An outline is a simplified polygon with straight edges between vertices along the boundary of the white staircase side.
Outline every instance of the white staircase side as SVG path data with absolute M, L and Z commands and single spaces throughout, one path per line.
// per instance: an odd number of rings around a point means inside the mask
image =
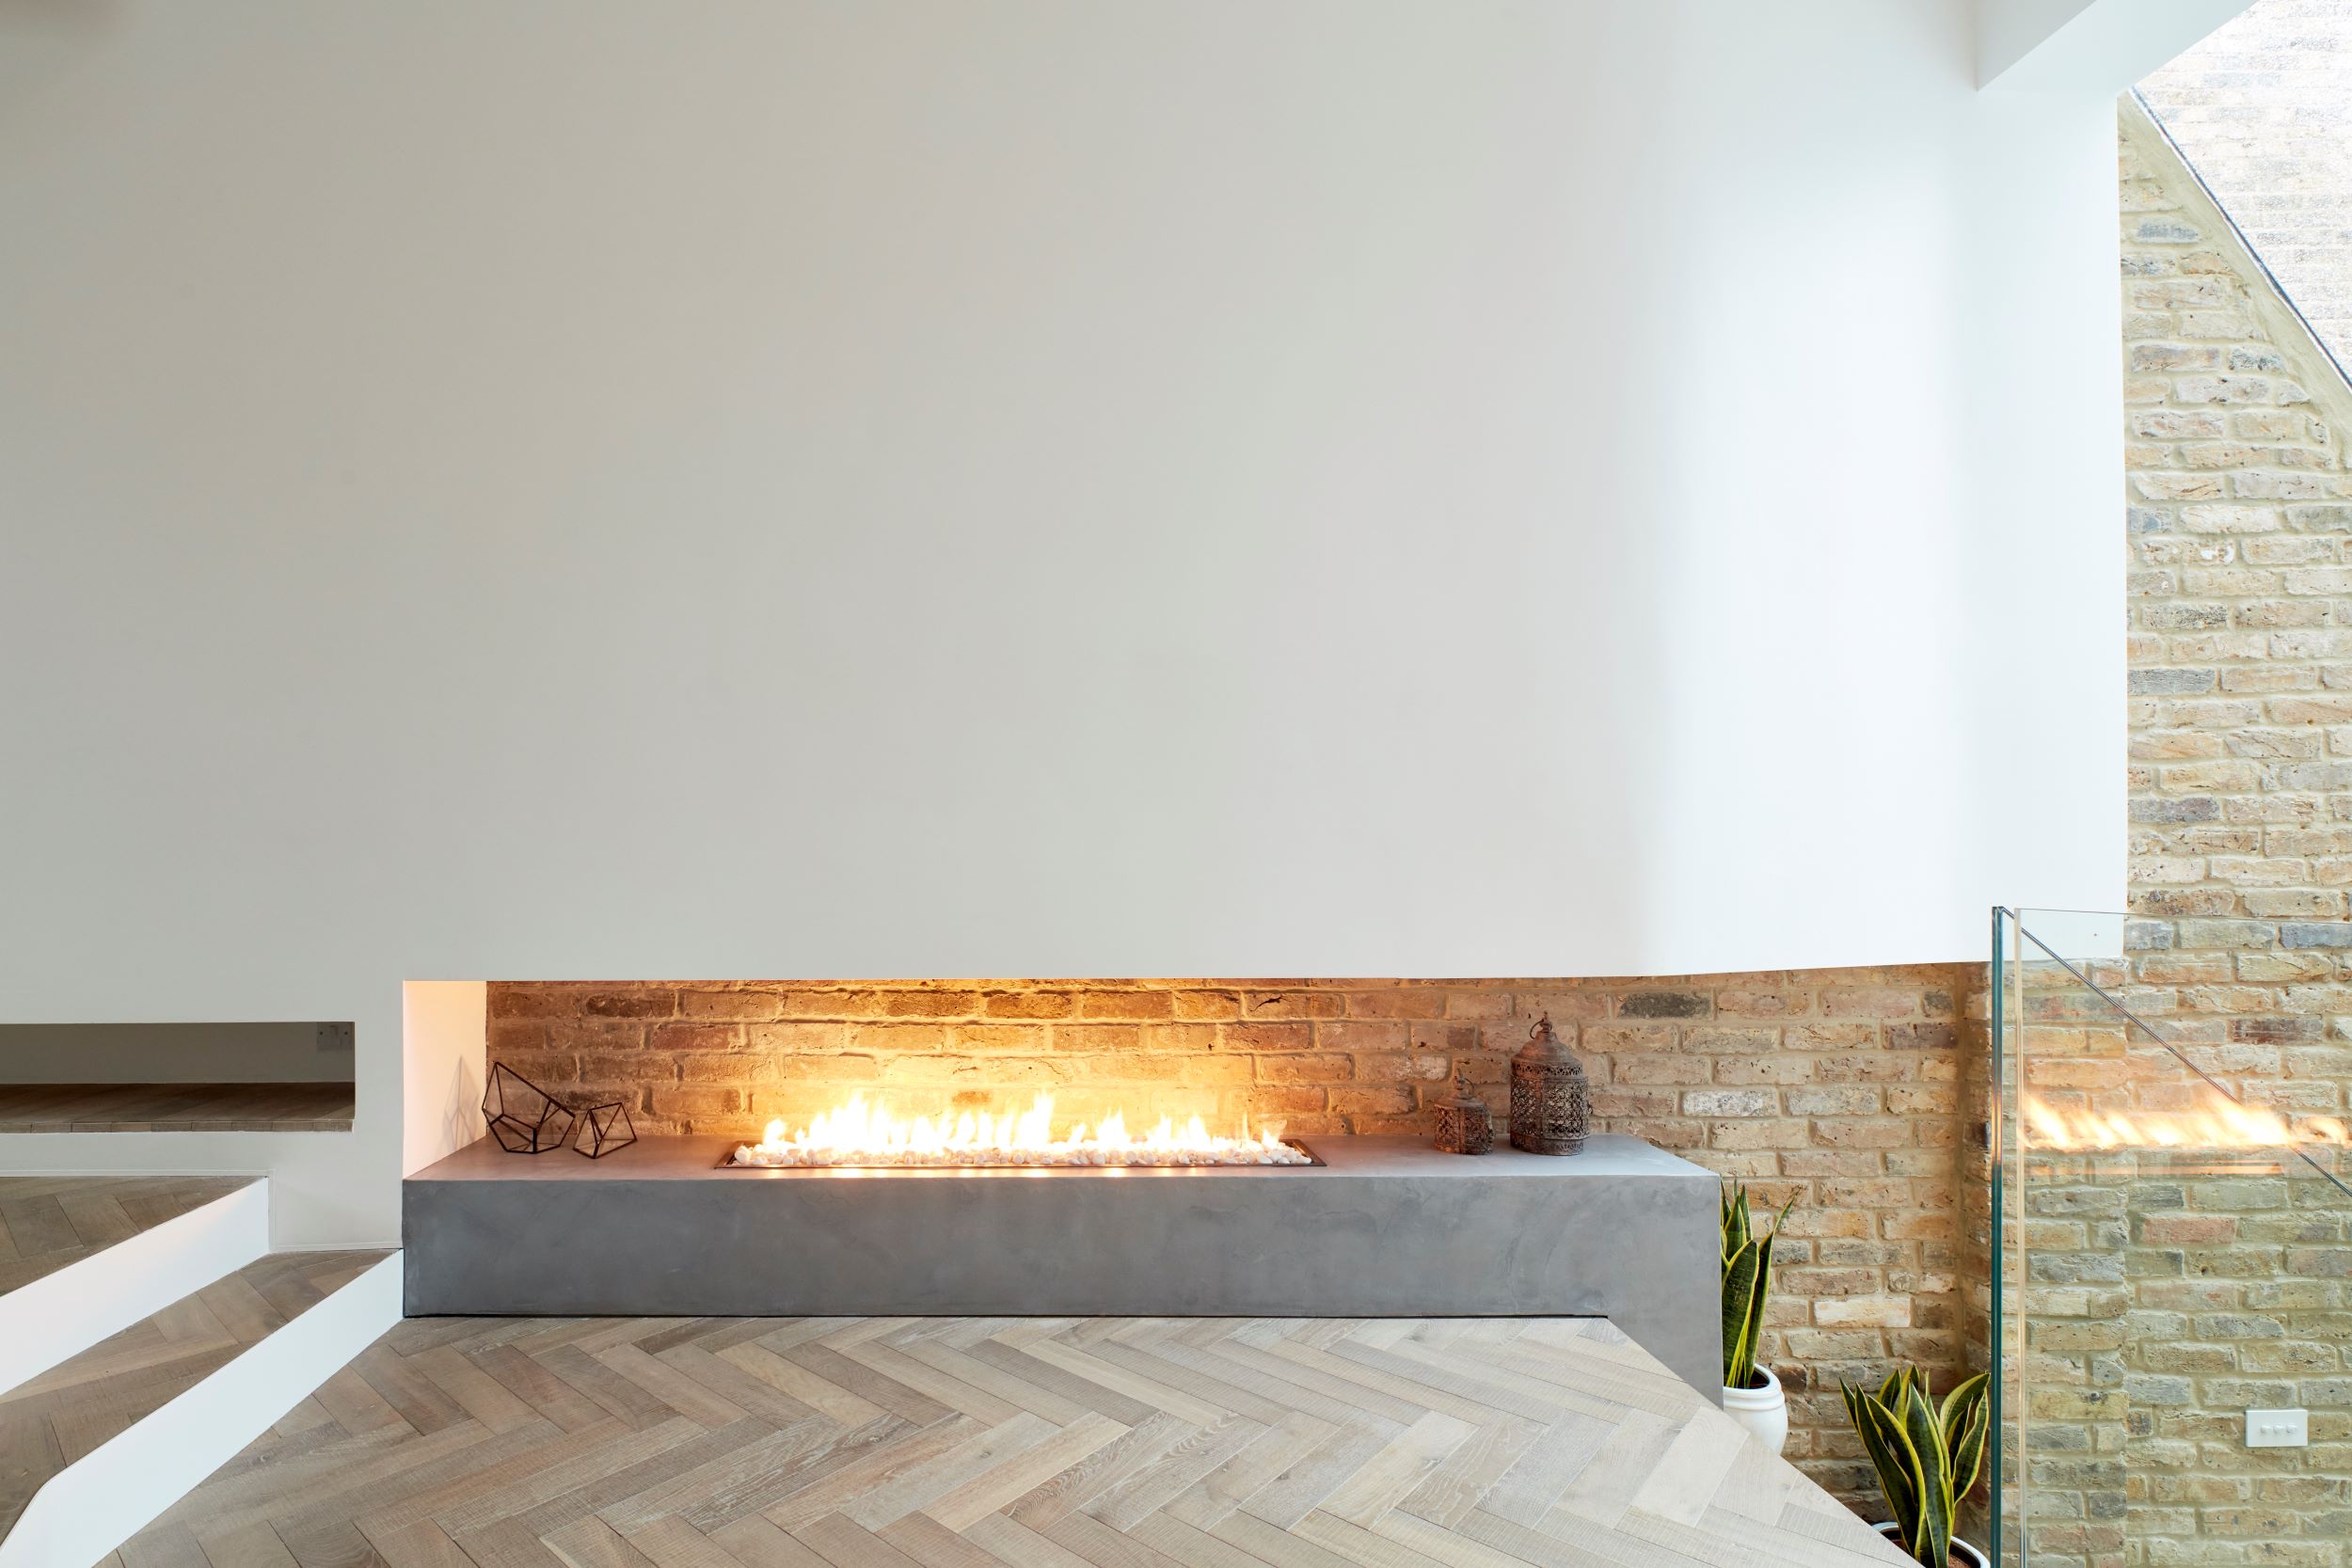
M 269 1194 L 266 1177 L 135 1235 L 0 1296 L 0 1392 L 9 1390 L 253 1261 L 269 1250 Z
M 0 1545 L 0 1568 L 73 1568 L 98 1562 L 202 1481 L 401 1319 L 402 1254 L 393 1252 L 125 1430 L 54 1475 L 40 1487 Z

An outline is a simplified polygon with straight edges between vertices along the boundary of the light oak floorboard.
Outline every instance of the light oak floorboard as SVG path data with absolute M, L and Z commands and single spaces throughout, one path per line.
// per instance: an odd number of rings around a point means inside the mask
M 1884 1543 L 1607 1324 L 1581 1321 L 880 1319 L 410 1320 L 393 1329 L 102 1567 L 135 1568 L 1794 1568 L 1902 1563 Z M 0 1465 L 50 1465 L 103 1437 L 198 1361 L 297 1310 L 307 1282 L 277 1269 L 237 1277 L 100 1349 L 103 1365 L 63 1368 L 0 1403 Z M 103 1200 L 77 1205 L 96 1234 L 117 1224 Z M 66 1214 L 61 1206 L 10 1239 L 19 1249 Z
M 250 1184 L 254 1178 L 163 1176 L 130 1178 L 74 1176 L 0 1178 L 0 1295 L 11 1291 L 105 1248 Z
M 0 1085 L 0 1132 L 27 1133 L 83 1132 L 350 1132 L 356 1109 L 354 1085 L 348 1083 L 280 1083 L 265 1084 Z
M 78 1354 L 0 1396 L 0 1535 L 14 1525 L 34 1495 L 51 1477 L 182 1393 L 387 1255 L 373 1251 L 271 1254 Z M 284 1441 L 273 1433 L 264 1442 Z

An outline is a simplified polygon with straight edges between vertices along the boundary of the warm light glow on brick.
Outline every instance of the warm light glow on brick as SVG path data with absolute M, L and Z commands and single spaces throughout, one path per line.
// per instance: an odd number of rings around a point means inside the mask
M 2352 1145 L 2352 1132 L 2341 1118 L 2302 1116 L 2292 1120 L 2269 1109 L 2243 1105 L 2214 1092 L 2199 1109 L 2185 1112 L 2116 1112 L 2058 1108 L 2037 1097 L 2027 1096 L 2023 1112 L 2030 1147 L 2063 1151 L 2085 1151 L 2144 1148 L 2180 1148 L 2185 1150 L 2280 1148 L 2296 1144 Z

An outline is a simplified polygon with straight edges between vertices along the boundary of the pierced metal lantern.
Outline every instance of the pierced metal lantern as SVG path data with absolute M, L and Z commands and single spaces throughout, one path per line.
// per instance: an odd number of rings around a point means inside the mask
M 1455 1072 L 1453 1095 L 1436 1104 L 1437 1123 L 1436 1148 L 1442 1152 L 1468 1155 L 1482 1155 L 1491 1150 L 1493 1140 L 1489 1111 L 1484 1101 L 1474 1096 L 1464 1074 Z
M 1590 1127 L 1590 1096 L 1586 1072 L 1571 1050 L 1556 1037 L 1547 1014 L 1532 1029 L 1530 1038 L 1512 1058 L 1509 1143 L 1517 1148 L 1546 1155 L 1574 1154 L 1583 1148 Z

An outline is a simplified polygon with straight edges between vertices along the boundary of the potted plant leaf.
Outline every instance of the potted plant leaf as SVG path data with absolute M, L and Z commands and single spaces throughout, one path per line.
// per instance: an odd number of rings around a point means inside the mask
M 1924 1568 L 1990 1568 L 1983 1551 L 1951 1534 L 1957 1506 L 1975 1485 L 1984 1454 L 1990 1418 L 1988 1374 L 1972 1375 L 1938 1401 L 1928 1393 L 1924 1377 L 1906 1366 L 1894 1372 L 1875 1393 L 1840 1384 L 1851 1422 L 1869 1457 L 1894 1520 L 1875 1527 Z
M 1776 1455 L 1783 1449 L 1788 1430 L 1785 1392 L 1771 1369 L 1757 1366 L 1756 1355 L 1770 1287 L 1773 1246 L 1794 1199 L 1784 1205 L 1770 1233 L 1759 1237 L 1753 1231 L 1746 1186 L 1736 1183 L 1723 1197 L 1721 1227 L 1724 1409 Z

